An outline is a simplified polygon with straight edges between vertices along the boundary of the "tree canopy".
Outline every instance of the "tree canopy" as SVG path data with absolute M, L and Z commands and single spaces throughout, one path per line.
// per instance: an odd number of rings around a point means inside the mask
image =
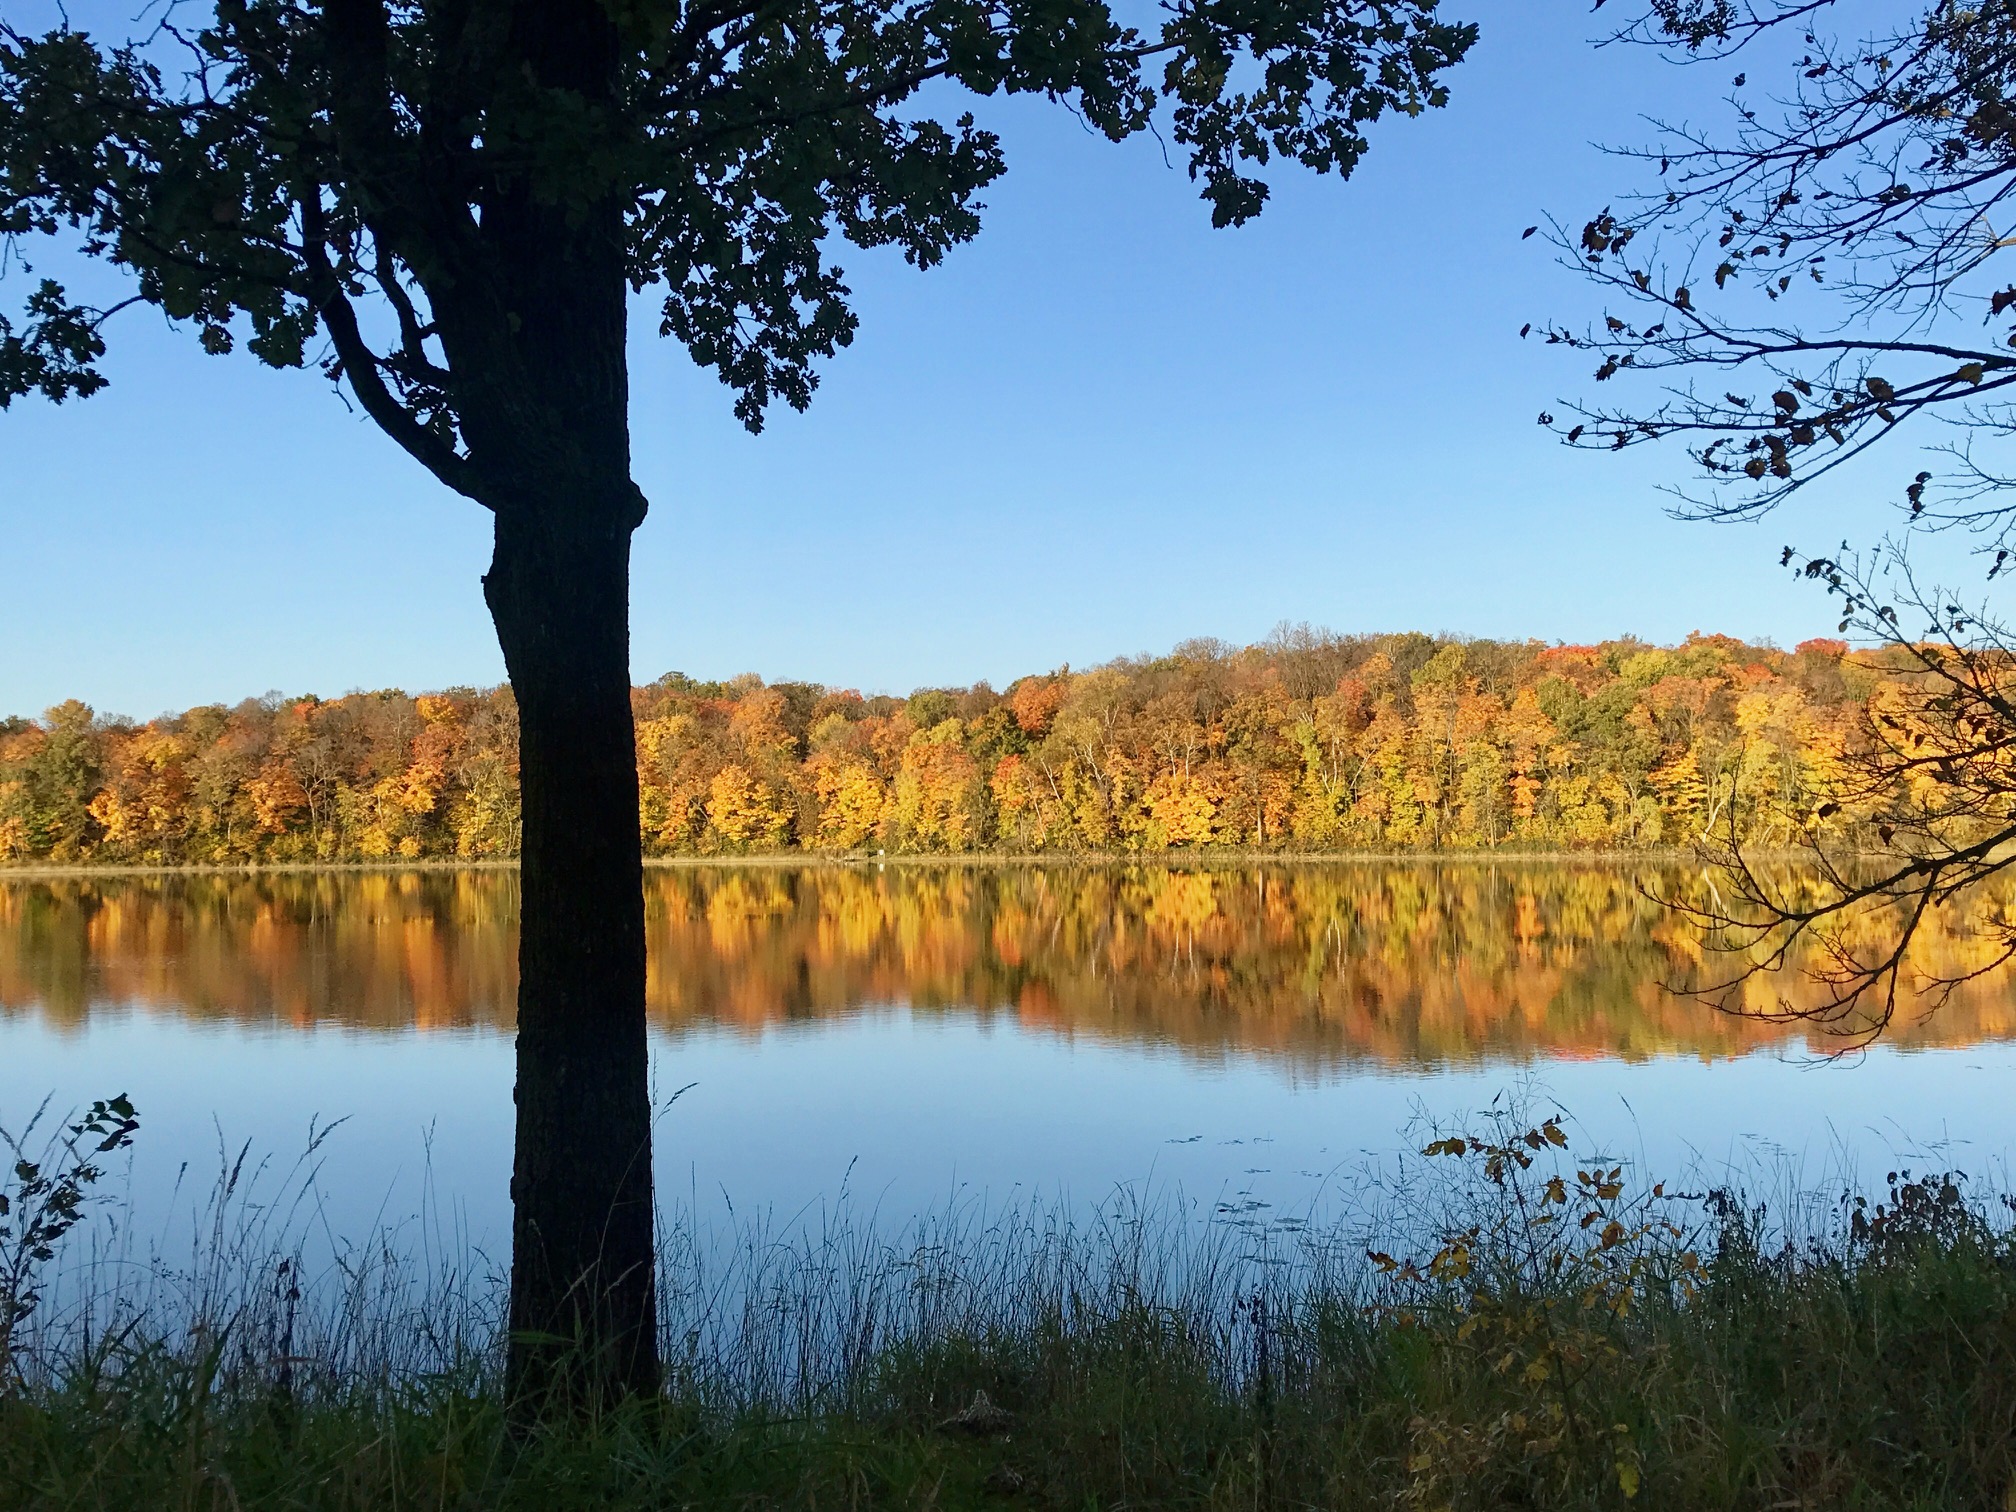
M 320 362 L 402 446 L 449 486 L 486 502 L 500 480 L 471 419 L 470 387 L 537 393 L 518 371 L 538 353 L 510 337 L 531 314 L 498 257 L 499 220 L 538 207 L 621 206 L 626 279 L 659 299 L 662 328 L 731 389 L 736 416 L 753 431 L 776 400 L 804 408 L 816 384 L 815 362 L 848 344 L 857 326 L 837 248 L 891 246 L 926 267 L 980 230 L 980 192 L 1004 171 L 1003 146 L 939 82 L 982 95 L 1035 92 L 1061 101 L 1114 141 L 1160 125 L 1181 149 L 1217 226 L 1246 222 L 1268 198 L 1261 170 L 1276 159 L 1348 175 L 1380 116 L 1442 104 L 1442 75 L 1472 44 L 1475 28 L 1438 19 L 1432 0 L 1182 0 L 1135 26 L 1102 0 L 635 0 L 611 8 L 622 85 L 606 102 L 524 74 L 508 41 L 516 7 L 473 0 L 228 0 L 186 30 L 174 10 L 144 37 L 107 44 L 67 25 L 37 37 L 0 22 L 0 230 L 29 252 L 36 236 L 66 235 L 132 274 L 134 296 L 195 327 L 211 353 L 241 346 L 278 368 Z M 32 392 L 58 401 L 102 386 L 105 316 L 44 278 L 0 335 L 0 404 Z

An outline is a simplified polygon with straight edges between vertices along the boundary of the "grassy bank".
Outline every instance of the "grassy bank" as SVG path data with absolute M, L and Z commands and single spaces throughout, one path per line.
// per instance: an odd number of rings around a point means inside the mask
M 942 1220 L 890 1244 L 846 1225 L 776 1234 L 749 1229 L 724 1250 L 674 1231 L 666 1260 L 666 1397 L 515 1443 L 502 1430 L 490 1282 L 410 1274 L 389 1256 L 352 1256 L 312 1282 L 252 1242 L 178 1271 L 95 1262 L 70 1273 L 97 1291 L 43 1307 L 18 1333 L 0 1413 L 0 1504 L 13 1508 L 1291 1507 L 2007 1508 L 2016 1461 L 2016 1254 L 2002 1202 L 1975 1202 L 1959 1180 L 1893 1178 L 1883 1200 L 1808 1207 L 1796 1233 L 1724 1191 L 1679 1196 L 1634 1185 L 1622 1168 L 1573 1157 L 1560 1126 L 1499 1120 L 1430 1150 L 1382 1187 L 1374 1221 L 1410 1240 L 1387 1254 L 1351 1224 L 1309 1232 L 1202 1227 L 1123 1207 L 1078 1222 L 1037 1210 Z

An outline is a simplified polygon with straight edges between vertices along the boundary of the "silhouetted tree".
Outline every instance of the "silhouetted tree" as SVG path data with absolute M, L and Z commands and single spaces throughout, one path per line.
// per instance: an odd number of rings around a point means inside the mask
M 1941 459 L 1898 483 L 1904 529 L 1876 551 L 1807 557 L 1787 547 L 1783 562 L 1840 598 L 1840 628 L 1885 649 L 1899 695 L 1870 711 L 1845 759 L 1852 778 L 1812 816 L 1817 823 L 1849 804 L 1870 816 L 1845 844 L 1827 826 L 1807 830 L 1812 870 L 1789 876 L 1754 862 L 1730 826 L 1712 845 L 1735 891 L 1684 905 L 1745 954 L 1728 987 L 1817 943 L 1829 992 L 1796 1010 L 1863 1038 L 1881 1031 L 1913 992 L 1950 993 L 1951 978 L 1914 968 L 1911 946 L 1930 910 L 1976 905 L 1982 881 L 2015 863 L 2016 645 L 1992 617 L 1914 579 L 1906 550 L 1912 531 L 1957 527 L 1974 533 L 1995 579 L 2016 550 L 2016 480 L 2007 461 L 2016 422 L 2016 288 L 2002 252 L 2016 245 L 2016 2 L 1942 0 L 1889 30 L 1847 43 L 1825 33 L 1835 0 L 1660 0 L 1616 38 L 1667 48 L 1704 66 L 1770 67 L 1784 92 L 1760 101 L 1746 72 L 1735 73 L 1728 134 L 1664 127 L 1652 146 L 1627 154 L 1656 171 L 1658 185 L 1598 214 L 1558 244 L 1611 298 L 1600 325 L 1547 330 L 1547 341 L 1596 355 L 1595 380 L 1627 389 L 1650 377 L 1657 386 L 1611 403 L 1581 402 L 1540 418 L 1574 446 L 1610 449 L 1679 442 L 1696 470 L 1677 512 L 1700 519 L 1754 518 L 1908 430 Z M 2016 954 L 2016 924 L 1982 908 L 1974 923 Z
M 129 303 L 153 304 L 219 354 L 240 346 L 278 368 L 319 364 L 413 459 L 494 514 L 496 551 L 483 583 L 521 715 L 523 889 L 511 1373 L 518 1400 L 550 1394 L 560 1353 L 585 1347 L 575 1397 L 656 1384 L 638 796 L 627 658 L 627 553 L 647 503 L 630 475 L 626 342 L 629 296 L 654 290 L 663 332 L 720 375 L 752 431 L 772 402 L 808 403 L 818 361 L 850 342 L 856 324 L 834 246 L 893 246 L 922 268 L 979 231 L 978 193 L 1005 168 L 999 141 L 953 104 L 953 91 L 1047 94 L 1116 142 L 1158 123 L 1182 150 L 1219 227 L 1244 223 L 1268 195 L 1253 166 L 1279 158 L 1344 175 L 1366 150 L 1370 122 L 1436 105 L 1475 31 L 1437 19 L 1433 0 L 1171 0 L 1143 30 L 1096 0 L 219 0 L 199 16 L 171 6 L 140 36 L 105 44 L 66 24 L 39 36 L 0 22 L 0 229 L 27 254 L 58 232 L 130 275 Z M 0 336 L 0 397 L 86 395 L 98 389 L 106 308 L 88 308 L 45 279 Z

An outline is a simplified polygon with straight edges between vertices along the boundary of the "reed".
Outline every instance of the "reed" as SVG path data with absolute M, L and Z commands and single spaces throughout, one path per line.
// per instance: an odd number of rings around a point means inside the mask
M 671 1218 L 663 1258 L 667 1384 L 662 1398 L 520 1435 L 508 1432 L 499 1392 L 499 1267 L 409 1228 L 315 1257 L 311 1163 L 274 1174 L 236 1157 L 203 1200 L 186 1246 L 140 1245 L 80 1185 L 76 1222 L 43 1259 L 5 1269 L 24 1230 L 20 1180 L 0 1237 L 0 1273 L 17 1276 L 0 1401 L 0 1504 L 8 1508 L 1027 1507 L 2008 1507 L 2016 1464 L 2016 1247 L 2007 1200 L 1974 1192 L 1962 1177 L 1893 1174 L 1875 1199 L 1848 1193 L 1765 1207 L 1725 1187 L 1678 1193 L 1636 1182 L 1620 1163 L 1576 1155 L 1568 1129 L 1498 1110 L 1368 1180 L 1338 1217 L 1300 1227 L 1219 1222 L 1178 1202 L 1123 1195 L 1087 1214 L 1048 1204 L 955 1206 L 898 1231 L 847 1208 L 789 1223 L 745 1219 L 722 1231 Z M 100 1135 L 64 1135 L 30 1165 L 59 1183 Z

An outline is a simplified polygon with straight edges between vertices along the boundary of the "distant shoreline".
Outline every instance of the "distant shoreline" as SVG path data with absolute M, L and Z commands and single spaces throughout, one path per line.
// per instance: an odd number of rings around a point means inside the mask
M 1708 863 L 1692 848 L 1662 847 L 1632 850 L 1402 851 L 1277 852 L 1245 850 L 1214 850 L 1174 853 L 1085 852 L 977 854 L 768 852 L 746 855 L 646 857 L 645 870 L 756 868 L 773 869 L 849 869 L 873 867 L 988 869 L 1090 869 L 1151 868 L 1188 870 L 1272 866 L 1299 868 L 1377 864 L 1404 864 L 1437 866 Z M 119 876 L 254 876 L 288 874 L 338 874 L 379 875 L 519 870 L 519 860 L 403 858 L 397 861 L 142 865 L 138 864 L 0 865 L 0 882 Z M 1761 850 L 1747 854 L 1754 861 L 1781 862 L 1807 859 L 1807 852 L 1792 850 Z

